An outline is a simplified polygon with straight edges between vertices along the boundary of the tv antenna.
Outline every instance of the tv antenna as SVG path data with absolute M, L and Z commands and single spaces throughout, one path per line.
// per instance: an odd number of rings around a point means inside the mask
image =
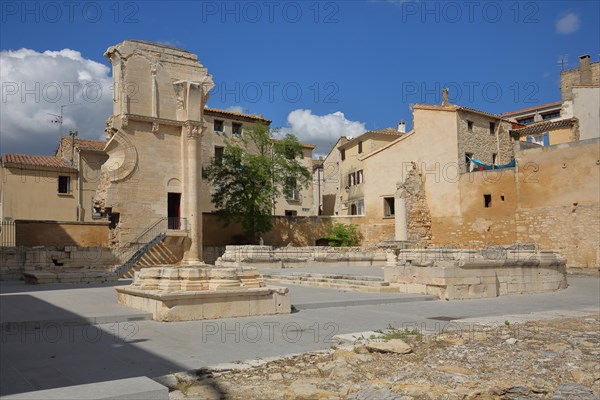
M 51 113 L 46 113 L 54 117 L 50 122 L 50 123 L 58 125 L 59 129 L 59 135 L 61 139 L 63 136 L 63 124 L 64 108 L 66 107 L 78 105 L 81 103 L 74 103 L 76 104 L 72 104 L 62 105 L 60 107 L 60 115 L 55 114 Z
M 563 70 L 564 72 L 565 67 L 568 66 L 568 54 L 561 54 L 557 63 L 560 67 L 562 72 Z

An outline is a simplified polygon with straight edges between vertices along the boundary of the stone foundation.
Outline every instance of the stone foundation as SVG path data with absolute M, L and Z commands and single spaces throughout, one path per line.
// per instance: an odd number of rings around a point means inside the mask
M 531 250 L 520 248 L 498 248 L 483 250 L 463 250 L 435 248 L 420 250 L 401 250 L 396 265 L 392 260 L 384 269 L 385 280 L 398 288 L 400 292 L 434 295 L 442 300 L 486 298 L 512 294 L 526 294 L 556 291 L 567 287 L 566 272 L 566 260 L 555 251 Z
M 48 246 L 38 247 L 6 247 L 0 248 L 0 280 L 21 280 L 24 273 L 46 274 L 40 283 L 51 282 L 50 275 L 57 277 L 61 274 L 73 273 L 86 274 L 90 276 L 111 273 L 117 261 L 112 251 L 108 248 L 96 247 L 88 247 L 66 246 L 59 248 Z M 53 282 L 59 282 L 56 278 Z
M 386 254 L 384 250 L 378 250 L 370 251 L 355 247 L 342 248 L 311 246 L 303 247 L 285 247 L 277 248 L 270 246 L 249 246 L 226 246 L 225 254 L 216 261 L 215 265 L 221 267 L 231 267 L 250 266 L 261 268 L 274 268 L 278 269 L 285 268 L 325 266 L 383 267 L 386 263 Z
M 280 287 L 267 287 L 258 272 L 252 268 L 218 268 L 206 266 L 192 267 L 159 267 L 143 269 L 135 273 L 134 282 L 129 287 L 116 287 L 119 303 L 131 307 L 152 313 L 154 320 L 168 322 L 261 315 L 286 314 L 291 312 L 291 302 L 288 289 Z

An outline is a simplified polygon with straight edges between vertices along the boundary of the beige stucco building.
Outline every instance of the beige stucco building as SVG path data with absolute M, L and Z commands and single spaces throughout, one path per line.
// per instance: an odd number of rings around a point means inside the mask
M 73 142 L 71 137 L 63 137 L 54 156 L 45 156 L 10 154 L 3 154 L 0 169 L 2 176 L 2 182 L 0 187 L 1 205 L 0 209 L 2 221 L 29 220 L 46 220 L 90 222 L 94 220 L 92 200 L 100 179 L 99 169 L 108 157 L 102 150 L 106 142 L 101 141 L 77 139 Z

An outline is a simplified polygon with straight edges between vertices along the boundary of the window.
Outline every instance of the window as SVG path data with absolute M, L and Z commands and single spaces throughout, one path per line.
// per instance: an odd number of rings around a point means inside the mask
M 363 150 L 362 143 L 363 145 L 362 141 L 359 141 L 358 144 L 358 153 L 361 154 Z
M 505 202 L 503 201 L 505 201 L 505 196 L 503 195 L 500 196 L 501 201 Z
M 384 216 L 386 217 L 390 217 L 395 215 L 395 201 L 394 197 L 385 197 L 384 200 Z
M 363 183 L 363 170 L 358 170 L 356 174 L 356 184 L 360 184 Z
M 236 135 L 241 136 L 243 132 L 242 125 L 241 123 L 234 123 L 236 122 L 232 123 L 232 131 L 233 135 Z
M 534 121 L 534 117 L 532 116 L 524 118 L 520 119 L 517 119 L 517 122 L 522 124 L 526 124 L 533 123 Z
M 492 160 L 492 165 L 496 165 L 497 163 L 497 153 L 492 153 L 491 162 Z
M 220 133 L 222 133 L 224 130 L 224 121 L 220 120 L 214 120 L 214 131 Z
M 58 193 L 61 194 L 70 194 L 70 176 L 59 176 L 58 179 Z
M 471 172 L 472 165 L 472 161 L 473 153 L 467 153 L 469 152 L 465 153 L 465 157 L 466 169 L 467 172 Z
M 350 187 L 355 185 L 355 175 L 354 173 L 350 173 L 349 175 L 348 173 L 348 186 Z
M 364 200 L 359 200 L 357 204 L 357 215 L 363 215 L 365 214 L 364 205 Z
M 467 124 L 468 132 L 472 132 L 473 130 L 473 121 L 467 120 Z
M 542 119 L 545 120 L 556 118 L 560 117 L 560 111 L 552 111 L 554 112 L 545 113 L 547 114 L 542 114 Z
M 286 181 L 286 185 L 284 189 L 284 192 L 288 200 L 299 201 L 300 199 L 300 193 L 297 187 L 297 184 L 296 179 L 292 178 L 287 178 Z
M 288 217 L 296 217 L 297 215 L 297 211 L 295 210 L 285 210 L 285 216 Z
M 491 194 L 484 194 L 484 207 L 487 208 L 491 208 L 492 204 L 492 198 Z
M 350 215 L 357 215 L 357 208 L 356 204 L 351 204 L 350 209 Z
M 495 122 L 490 122 L 489 124 L 489 128 L 490 134 L 495 134 L 496 124 Z
M 215 145 L 214 152 L 214 157 L 215 161 L 219 166 L 222 162 L 224 151 L 224 147 L 216 146 Z
M 345 159 L 345 151 L 343 148 L 341 151 L 340 149 L 341 156 L 341 160 L 344 161 Z

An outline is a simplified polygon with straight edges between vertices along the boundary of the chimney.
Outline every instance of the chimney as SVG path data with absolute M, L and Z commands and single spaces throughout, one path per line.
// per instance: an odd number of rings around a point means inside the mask
M 400 120 L 402 121 L 398 122 L 397 128 L 398 132 L 402 133 L 406 133 L 406 122 L 404 120 Z
M 442 106 L 446 106 L 449 105 L 448 94 L 448 88 L 443 88 L 442 91 Z
M 586 54 L 579 57 L 580 61 L 579 70 L 580 80 L 579 85 L 592 85 L 592 75 L 590 61 L 590 54 Z

